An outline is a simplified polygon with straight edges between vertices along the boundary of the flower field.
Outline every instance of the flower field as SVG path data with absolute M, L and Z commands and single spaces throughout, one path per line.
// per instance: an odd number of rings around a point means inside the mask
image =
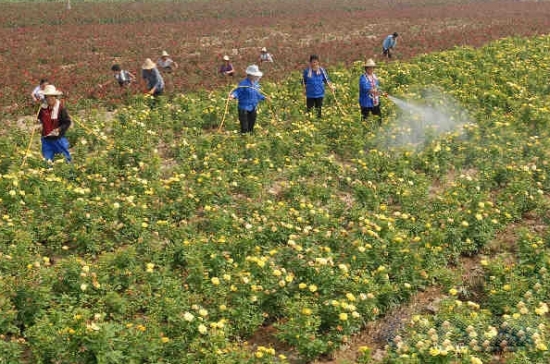
M 339 63 L 349 67 L 355 60 L 380 56 L 382 39 L 396 30 L 400 35 L 395 57 L 402 60 L 421 54 L 450 49 L 457 45 L 479 46 L 506 36 L 531 36 L 548 33 L 550 19 L 550 3 L 546 1 L 416 0 L 374 1 L 352 0 L 341 1 L 319 0 L 312 6 L 310 1 L 283 0 L 254 2 L 242 0 L 111 2 L 84 2 L 72 0 L 72 10 L 66 11 L 64 2 L 24 2 L 7 3 L 1 0 L 0 25 L 0 60 L 5 66 L 0 91 L 2 118 L 33 114 L 29 94 L 41 78 L 46 77 L 64 92 L 72 104 L 81 103 L 83 107 L 90 105 L 90 99 L 108 106 L 119 105 L 126 95 L 112 85 L 101 90 L 96 86 L 112 78 L 110 67 L 115 61 L 139 76 L 139 68 L 145 57 L 156 58 L 166 49 L 181 66 L 167 81 L 170 94 L 186 93 L 199 89 L 217 89 L 227 84 L 216 75 L 223 54 L 229 55 L 240 76 L 248 64 L 256 61 L 261 47 L 266 46 L 275 58 L 274 69 L 266 74 L 266 79 L 277 81 L 286 79 L 290 72 L 301 69 L 311 53 L 318 53 L 324 65 L 336 67 Z M 131 92 L 140 93 L 140 87 L 136 85 Z
M 549 153 L 548 74 L 550 37 L 502 39 L 478 49 L 463 47 L 416 57 L 407 62 L 379 62 L 378 75 L 385 90 L 394 97 L 437 110 L 443 99 L 453 99 L 460 107 L 448 120 L 470 120 L 448 134 L 428 131 L 422 143 L 387 146 L 381 135 L 391 140 L 401 133 L 401 110 L 387 100 L 383 102 L 384 124 L 379 127 L 359 120 L 357 96 L 361 62 L 328 71 L 337 86 L 336 95 L 327 95 L 323 120 L 306 117 L 296 74 L 277 83 L 262 80 L 263 90 L 271 100 L 261 106 L 255 135 L 239 136 L 235 105 L 230 103 L 225 127 L 219 130 L 230 85 L 215 92 L 200 91 L 161 100 L 157 107 L 149 108 L 149 99 L 138 96 L 107 120 L 99 113 L 74 114 L 74 124 L 67 135 L 73 147 L 74 166 L 60 160 L 50 169 L 44 167 L 36 138 L 29 143 L 30 131 L 16 124 L 1 140 L 0 173 L 0 363 L 301 363 L 320 360 L 353 341 L 354 334 L 422 291 L 435 287 L 441 292 L 438 306 L 430 312 L 417 312 L 399 328 L 388 331 L 383 355 L 377 359 L 389 363 L 548 363 L 549 241 L 548 231 Z M 465 281 L 457 268 L 466 256 L 475 261 L 477 271 L 474 283 Z M 360 346 L 352 361 L 363 364 L 375 360 L 369 347 Z M 441 97 L 427 98 L 426 90 L 436 88 Z

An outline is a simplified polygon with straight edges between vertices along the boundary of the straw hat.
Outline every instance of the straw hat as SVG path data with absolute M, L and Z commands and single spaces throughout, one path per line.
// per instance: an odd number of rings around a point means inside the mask
M 142 65 L 142 69 L 149 70 L 150 70 L 156 67 L 155 63 L 149 58 L 147 58 Z
M 267 52 L 267 51 L 266 47 L 262 47 L 261 52 Z
M 167 51 L 163 50 L 161 56 L 164 57 L 169 57 L 169 55 Z
M 246 74 L 249 75 L 258 77 L 262 77 L 263 74 L 259 69 L 257 65 L 251 65 L 246 68 Z
M 231 59 L 226 55 L 224 55 L 223 58 L 224 61 L 228 61 Z
M 45 96 L 59 96 L 63 94 L 60 90 L 56 89 L 57 88 L 53 85 L 49 84 L 50 85 L 46 85 L 44 89 L 39 92 Z
M 376 67 L 376 65 L 373 59 L 368 59 L 364 65 L 364 67 Z

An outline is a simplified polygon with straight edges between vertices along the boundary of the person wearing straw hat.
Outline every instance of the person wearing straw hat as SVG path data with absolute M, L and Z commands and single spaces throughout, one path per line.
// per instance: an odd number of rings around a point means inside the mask
M 266 63 L 272 63 L 274 62 L 273 55 L 267 51 L 266 47 L 262 47 L 261 50 L 261 52 L 258 58 L 258 62 L 261 64 Z
M 170 56 L 168 52 L 164 50 L 163 52 L 162 50 L 161 56 L 157 61 L 157 68 L 164 72 L 170 73 L 178 67 L 178 64 L 170 58 Z
M 251 65 L 246 68 L 246 73 L 247 77 L 239 83 L 239 84 L 230 95 L 229 98 L 238 100 L 238 113 L 241 129 L 241 134 L 252 133 L 256 122 L 257 114 L 257 106 L 259 102 L 265 100 L 266 98 L 260 91 L 259 81 L 263 74 L 259 69 L 257 65 Z
M 71 120 L 63 103 L 58 97 L 63 93 L 53 85 L 48 85 L 40 92 L 44 95 L 45 101 L 41 106 L 38 115 L 38 120 L 41 124 L 42 128 L 41 140 L 42 148 L 42 154 L 46 161 L 50 163 L 52 162 L 56 154 L 63 154 L 67 162 L 71 162 L 72 158 L 69 149 L 69 141 L 64 137 L 67 130 L 71 124 Z
M 387 36 L 384 40 L 382 45 L 383 51 L 383 56 L 390 58 L 392 57 L 391 52 L 392 49 L 396 46 L 397 42 L 398 33 L 394 31 L 394 33 Z
M 381 124 L 380 94 L 379 89 L 379 81 L 374 72 L 376 65 L 373 59 L 368 59 L 364 65 L 364 73 L 360 76 L 359 83 L 359 102 L 361 109 L 362 121 L 367 120 L 369 113 L 378 117 L 378 123 Z
M 146 94 L 154 96 L 158 96 L 162 94 L 164 90 L 164 81 L 161 75 L 154 62 L 149 58 L 147 58 L 142 65 L 142 77 L 146 83 Z
M 303 71 L 302 80 L 303 90 L 306 97 L 306 112 L 310 113 L 314 106 L 316 110 L 318 118 L 321 118 L 321 112 L 325 91 L 325 85 L 327 85 L 333 90 L 333 86 L 328 77 L 326 70 L 320 66 L 319 57 L 315 54 L 310 56 L 309 60 L 310 66 Z
M 219 74 L 223 76 L 233 76 L 235 72 L 235 70 L 232 64 L 231 64 L 229 56 L 225 55 L 223 57 L 223 62 L 219 69 Z

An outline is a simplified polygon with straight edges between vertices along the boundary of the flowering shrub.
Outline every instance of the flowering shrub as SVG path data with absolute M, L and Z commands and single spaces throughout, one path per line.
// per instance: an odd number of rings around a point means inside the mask
M 397 97 L 424 103 L 423 89 L 436 84 L 473 116 L 461 130 L 434 136 L 417 145 L 389 146 L 379 138 L 401 134 L 398 108 L 384 99 L 384 124 L 379 128 L 358 119 L 356 98 L 360 61 L 350 68 L 329 69 L 339 93 L 327 96 L 323 120 L 307 117 L 293 81 L 278 84 L 263 82 L 263 91 L 272 97 L 260 107 L 256 134 L 239 136 L 235 105 L 230 105 L 225 127 L 217 131 L 225 110 L 226 92 L 182 95 L 151 106 L 149 98 L 135 97 L 109 121 L 75 113 L 75 126 L 68 132 L 75 165 L 57 161 L 50 169 L 43 165 L 35 138 L 22 165 L 30 133 L 9 133 L 0 168 L 0 328 L 2 357 L 15 362 L 150 362 L 259 363 L 310 360 L 350 342 L 352 335 L 425 287 L 442 284 L 449 292 L 436 315 L 415 315 L 408 331 L 393 333 L 386 352 L 389 362 L 485 362 L 492 354 L 532 362 L 547 361 L 547 236 L 526 231 L 517 239 L 517 265 L 499 256 L 482 263 L 485 280 L 476 298 L 465 298 L 448 273 L 461 257 L 483 255 L 495 234 L 533 213 L 546 225 L 548 182 L 548 142 L 545 113 L 539 112 L 535 123 L 525 117 L 526 104 L 543 108 L 545 95 L 544 72 L 531 59 L 544 60 L 548 38 L 505 39 L 478 50 L 467 48 L 421 56 L 408 63 L 381 63 L 377 72 L 386 90 Z M 531 79 L 528 86 L 511 85 L 501 80 L 503 72 L 518 80 Z M 271 337 L 246 341 L 267 327 Z M 528 98 L 516 98 L 518 87 L 528 87 Z M 509 69 L 518 54 L 524 54 L 524 61 Z M 359 361 L 368 362 L 369 350 L 365 348 Z M 465 59 L 476 66 L 463 67 Z

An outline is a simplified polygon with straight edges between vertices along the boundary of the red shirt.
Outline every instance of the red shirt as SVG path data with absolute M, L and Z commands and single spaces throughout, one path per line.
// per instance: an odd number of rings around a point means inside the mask
M 46 136 L 50 134 L 54 129 L 61 127 L 63 123 L 61 119 L 64 117 L 67 118 L 66 113 L 63 107 L 64 106 L 62 102 L 58 100 L 59 104 L 57 114 L 54 119 L 53 117 L 54 107 L 49 106 L 49 105 L 45 108 L 41 108 L 38 117 L 42 124 L 42 136 Z

